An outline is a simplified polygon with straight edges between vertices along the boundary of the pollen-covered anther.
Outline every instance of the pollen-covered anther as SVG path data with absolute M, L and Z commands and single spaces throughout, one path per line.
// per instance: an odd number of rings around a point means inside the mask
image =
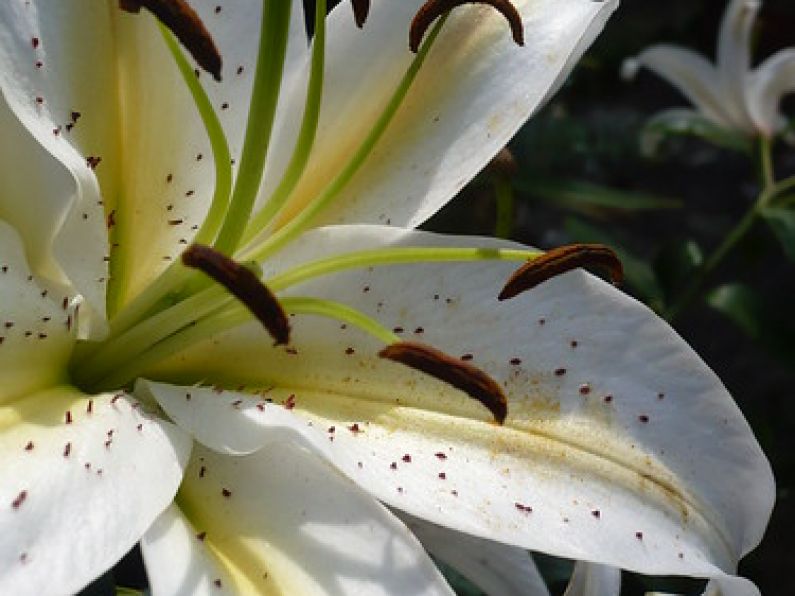
M 147 9 L 167 27 L 187 49 L 199 65 L 213 76 L 216 81 L 221 81 L 222 58 L 210 34 L 197 14 L 185 0 L 119 0 L 119 6 L 122 10 L 132 13 L 138 13 L 142 7 Z
M 613 284 L 618 285 L 623 281 L 623 267 L 616 253 L 608 247 L 600 244 L 572 244 L 553 249 L 538 257 L 526 263 L 511 275 L 498 296 L 499 301 L 512 298 L 552 278 L 577 268 L 592 267 L 603 269 L 608 273 Z
M 413 52 L 417 52 L 427 30 L 435 20 L 454 8 L 466 4 L 485 4 L 491 6 L 502 14 L 508 22 L 510 26 L 514 42 L 520 46 L 524 46 L 524 31 L 521 16 L 510 0 L 428 0 L 418 11 L 411 23 L 409 37 L 410 47 Z
M 243 304 L 263 325 L 274 339 L 276 345 L 288 344 L 289 338 L 289 323 L 288 318 L 277 298 L 259 279 L 253 271 L 210 247 L 194 243 L 182 253 L 182 262 L 188 267 L 198 269 L 223 286 Z
M 357 27 L 362 28 L 364 25 L 368 16 L 370 7 L 370 0 L 351 0 L 351 3 L 354 15 L 354 19 Z
M 498 383 L 483 371 L 472 365 L 429 346 L 414 342 L 397 342 L 386 347 L 379 352 L 379 357 L 403 364 L 444 382 L 464 392 L 478 401 L 492 413 L 497 423 L 503 424 L 508 412 L 507 399 Z

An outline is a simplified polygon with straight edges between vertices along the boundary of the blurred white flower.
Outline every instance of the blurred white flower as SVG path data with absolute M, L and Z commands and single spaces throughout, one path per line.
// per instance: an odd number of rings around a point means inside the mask
M 771 56 L 755 69 L 751 67 L 751 36 L 756 16 L 761 6 L 761 0 L 731 0 L 722 20 L 718 42 L 716 63 L 712 64 L 704 57 L 690 50 L 669 44 L 660 44 L 652 46 L 624 62 L 622 74 L 625 78 L 633 78 L 642 67 L 648 68 L 668 81 L 686 96 L 697 110 L 678 110 L 669 113 L 680 121 L 697 120 L 688 116 L 701 115 L 713 124 L 749 135 L 770 138 L 782 132 L 788 122 L 780 110 L 781 99 L 786 94 L 795 92 L 795 48 L 784 49 Z

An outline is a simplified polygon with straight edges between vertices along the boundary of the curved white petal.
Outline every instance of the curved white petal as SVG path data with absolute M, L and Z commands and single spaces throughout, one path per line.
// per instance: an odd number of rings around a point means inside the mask
M 732 114 L 741 108 L 742 96 L 736 97 L 724 94 L 718 72 L 704 57 L 690 50 L 669 44 L 659 44 L 646 49 L 637 56 L 629 59 L 623 64 L 622 73 L 625 78 L 633 78 L 640 68 L 647 68 L 674 86 L 705 116 L 717 124 L 728 127 L 734 127 Z
M 782 96 L 795 92 L 795 47 L 779 51 L 764 62 L 752 73 L 748 83 L 747 97 L 750 114 L 759 130 L 769 137 L 775 135 L 786 123 L 786 118 L 778 111 Z
M 141 539 L 141 548 L 151 591 L 154 596 L 165 596 L 181 594 L 201 595 L 234 593 L 234 576 L 203 542 L 197 535 L 197 531 L 182 513 L 176 504 L 172 504 L 155 521 Z
M 501 149 L 559 81 L 559 75 L 571 67 L 571 57 L 584 51 L 582 40 L 591 40 L 617 3 L 582 0 L 515 1 L 527 31 L 525 48 L 514 45 L 505 19 L 491 7 L 462 7 L 454 11 L 390 126 L 359 171 L 327 211 L 319 215 L 318 222 L 374 222 L 416 226 L 438 210 Z M 316 195 L 339 173 L 368 133 L 414 57 L 408 47 L 409 22 L 422 4 L 421 0 L 374 1 L 364 29 L 355 28 L 349 6 L 343 2 L 329 15 L 326 80 L 317 138 L 310 163 L 281 221 L 291 216 Z M 299 120 L 304 102 L 293 101 L 285 118 Z M 291 152 L 294 139 L 276 137 L 273 148 Z
M 73 594 L 108 569 L 134 545 L 153 521 L 170 503 L 179 485 L 190 448 L 190 439 L 171 424 L 152 418 L 141 411 L 135 402 L 125 395 L 86 396 L 71 388 L 54 388 L 27 395 L 12 404 L 0 406 L 0 563 L 0 594 Z
M 214 191 L 215 173 L 210 145 L 193 100 L 162 37 L 155 18 L 143 10 L 138 14 L 116 13 L 115 25 L 119 72 L 120 119 L 110 125 L 117 126 L 124 143 L 120 175 L 112 207 L 113 277 L 111 288 L 111 306 L 116 308 L 131 298 L 164 269 L 192 238 L 204 218 Z
M 725 11 L 720 29 L 717 52 L 717 67 L 724 93 L 728 96 L 736 99 L 731 105 L 734 110 L 733 117 L 737 126 L 751 132 L 755 130 L 753 126 L 746 101 L 746 92 L 751 66 L 750 50 L 752 29 L 758 12 L 761 7 L 761 0 L 732 0 Z
M 523 549 L 504 545 L 497 542 L 460 533 L 398 512 L 397 514 L 433 556 L 453 567 L 487 594 L 491 596 L 549 596 L 549 591 L 529 552 Z
M 753 583 L 746 579 L 741 577 L 725 577 L 711 580 L 708 584 L 704 593 L 705 596 L 760 596 L 760 591 Z
M 290 594 L 452 594 L 446 583 L 419 544 L 402 523 L 377 502 L 321 460 L 289 442 L 278 442 L 255 454 L 238 457 L 224 456 L 197 446 L 177 500 L 182 516 L 172 509 L 155 525 L 142 542 L 146 565 L 155 594 L 218 593 L 250 594 L 271 591 Z
M 47 284 L 32 275 L 26 262 L 21 240 L 15 231 L 0 219 L 0 304 L 3 308 L 0 323 L 0 372 L 2 379 L 0 386 L 0 404 L 8 402 L 28 393 L 62 382 L 66 375 L 66 366 L 74 341 L 74 329 L 75 305 L 66 291 L 51 284 Z
M 114 262 L 118 287 L 112 288 L 119 296 L 118 303 L 126 302 L 157 276 L 188 244 L 203 221 L 215 189 L 215 173 L 212 152 L 205 130 L 189 92 L 163 40 L 155 18 L 144 11 L 135 15 L 119 13 L 117 19 L 121 88 L 121 129 L 125 144 L 119 202 L 115 208 Z M 192 3 L 216 42 L 223 59 L 222 80 L 219 84 L 203 71 L 199 76 L 224 128 L 233 159 L 239 161 L 247 121 L 250 96 L 257 57 L 262 5 L 260 0 L 229 2 L 204 0 Z M 306 40 L 301 1 L 293 0 L 290 40 L 285 61 L 285 89 L 290 88 L 295 75 L 305 60 Z
M 582 561 L 578 561 L 575 565 L 573 573 L 566 590 L 563 596 L 619 596 L 621 585 L 621 569 Z
M 111 182 L 116 175 L 118 138 L 114 127 L 106 124 L 114 113 L 115 77 L 109 4 L 78 0 L 70 3 L 5 2 L 0 5 L 0 122 L 4 135 L 0 148 L 0 217 L 12 223 L 23 235 L 31 265 L 36 273 L 58 283 L 67 282 L 85 298 L 84 321 L 93 312 L 95 329 L 98 333 L 103 326 L 108 249 L 100 183 Z
M 374 357 L 379 345 L 340 323 L 308 317 L 295 318 L 292 349 L 273 348 L 267 335 L 255 325 L 244 326 L 180 354 L 150 373 L 154 378 L 181 380 L 201 378 L 235 388 L 242 384 L 271 389 L 267 397 L 289 403 L 319 429 L 336 429 L 329 441 L 340 457 L 334 461 L 350 476 L 385 501 L 412 514 L 461 531 L 573 559 L 583 559 L 652 574 L 678 574 L 710 577 L 733 572 L 737 559 L 757 544 L 769 517 L 774 489 L 769 465 L 742 416 L 719 380 L 672 330 L 645 307 L 593 277 L 577 273 L 563 275 L 511 301 L 498 304 L 496 293 L 515 266 L 506 263 L 448 264 L 378 268 L 341 274 L 304 284 L 294 292 L 342 300 L 402 331 L 407 339 L 425 341 L 455 355 L 471 354 L 472 362 L 500 381 L 511 398 L 507 425 L 495 427 L 485 409 L 449 387 Z M 488 239 L 453 238 L 378 227 L 351 226 L 321 229 L 306 235 L 280 265 L 383 245 L 497 245 Z

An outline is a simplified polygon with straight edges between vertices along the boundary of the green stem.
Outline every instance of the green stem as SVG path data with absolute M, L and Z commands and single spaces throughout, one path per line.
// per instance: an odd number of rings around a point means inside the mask
M 242 243 L 245 244 L 250 241 L 269 224 L 275 215 L 280 211 L 295 188 L 306 167 L 315 140 L 322 97 L 325 62 L 325 42 L 326 0 L 316 0 L 316 7 L 311 65 L 307 94 L 301 127 L 291 159 L 279 184 L 265 203 L 263 207 L 252 219 L 246 229 Z
M 759 154 L 760 178 L 762 182 L 762 188 L 755 202 L 691 278 L 689 283 L 665 313 L 665 319 L 670 322 L 678 318 L 681 314 L 701 292 L 705 281 L 729 253 L 750 230 L 760 212 L 776 194 L 777 185 L 775 179 L 771 142 L 767 139 L 760 139 Z
M 214 247 L 223 254 L 232 254 L 237 247 L 250 216 L 259 188 L 269 147 L 274 118 L 280 93 L 289 29 L 290 10 L 292 2 L 284 1 L 263 1 L 262 21 L 258 59 L 240 165 L 226 218 L 216 240 Z
M 332 202 L 353 177 L 371 153 L 373 148 L 383 135 L 402 103 L 409 89 L 426 58 L 446 19 L 441 17 L 429 35 L 371 130 L 350 160 L 325 189 L 304 208 L 299 214 L 257 247 L 245 251 L 239 256 L 240 260 L 260 262 L 277 252 L 286 244 L 308 228 L 316 215 Z

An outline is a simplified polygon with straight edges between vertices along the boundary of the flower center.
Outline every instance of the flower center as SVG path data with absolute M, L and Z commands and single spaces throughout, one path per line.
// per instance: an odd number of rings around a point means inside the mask
M 254 202 L 261 185 L 282 80 L 291 2 L 264 2 L 258 60 L 239 170 L 233 182 L 229 146 L 220 121 L 175 36 L 210 70 L 221 61 L 201 54 L 212 43 L 199 19 L 182 0 L 125 0 L 121 5 L 128 10 L 146 7 L 162 19 L 161 30 L 196 105 L 212 147 L 216 172 L 216 188 L 206 217 L 196 234 L 193 245 L 133 301 L 120 310 L 109 292 L 110 332 L 104 342 L 82 342 L 75 351 L 70 370 L 74 382 L 90 391 L 128 386 L 163 359 L 256 318 L 279 345 L 290 341 L 287 314 L 325 316 L 353 325 L 387 345 L 377 356 L 398 362 L 446 382 L 482 403 L 501 424 L 507 414 L 506 400 L 498 384 L 479 369 L 427 346 L 406 342 L 372 318 L 347 305 L 310 296 L 280 296 L 285 290 L 319 277 L 352 269 L 412 263 L 497 260 L 532 261 L 542 255 L 536 250 L 418 247 L 394 247 L 350 252 L 301 264 L 265 279 L 258 264 L 283 249 L 311 226 L 317 215 L 332 204 L 375 148 L 406 96 L 444 24 L 447 10 L 458 3 L 429 2 L 417 18 L 424 19 L 416 56 L 358 148 L 336 176 L 292 218 L 273 229 L 303 174 L 314 146 L 323 89 L 326 1 L 317 0 L 311 62 L 302 123 L 286 172 L 262 208 L 252 216 Z M 529 287 L 530 271 L 535 271 L 535 283 L 565 270 L 591 263 L 604 265 L 610 260 L 602 250 L 592 247 L 538 259 L 543 273 L 530 266 L 522 267 L 510 282 L 521 291 Z M 436 20 L 427 37 L 424 31 Z

